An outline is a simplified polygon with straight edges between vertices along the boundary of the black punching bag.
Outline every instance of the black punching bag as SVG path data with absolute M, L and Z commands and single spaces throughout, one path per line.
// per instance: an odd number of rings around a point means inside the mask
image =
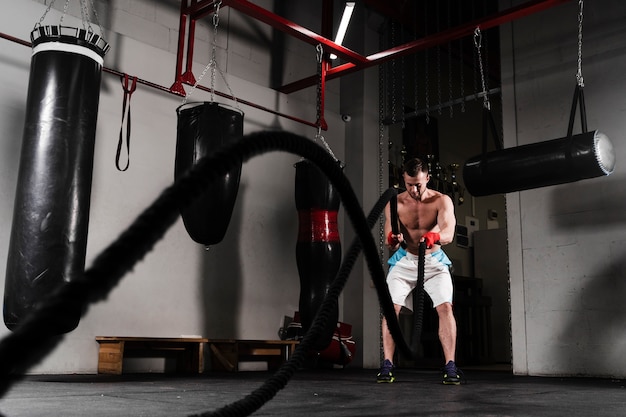
M 213 153 L 225 145 L 240 140 L 243 135 L 243 112 L 223 104 L 212 102 L 184 104 L 177 109 L 178 117 L 177 138 L 175 164 L 175 178 L 177 179 L 200 159 Z M 180 209 L 184 225 L 190 237 L 196 242 L 207 246 L 219 243 L 224 237 L 231 218 L 238 191 L 241 172 L 241 164 L 229 172 L 221 179 L 212 183 L 205 192 L 189 205 Z
M 303 332 L 308 331 L 313 320 L 319 309 L 326 294 L 340 267 L 342 254 L 337 221 L 338 210 L 340 205 L 340 199 L 336 190 L 321 170 L 310 161 L 304 160 L 295 164 L 296 171 L 295 186 L 295 198 L 299 221 L 299 230 L 296 248 L 296 259 L 301 285 L 299 303 L 299 310 Z M 338 321 L 338 306 L 335 306 L 331 315 L 313 349 L 322 350 L 328 346 L 331 340 Z
M 43 26 L 34 30 L 31 35 L 33 44 L 25 120 L 7 265 L 4 300 L 4 322 L 11 331 L 21 323 L 43 298 L 64 282 L 68 282 L 84 272 L 89 216 L 95 138 L 103 58 L 110 46 L 98 36 L 85 30 L 61 26 Z M 57 319 L 58 325 L 50 330 L 59 334 L 71 331 L 77 326 L 82 312 L 68 307 Z
M 474 196 L 483 196 L 501 193 L 506 193 L 572 182 L 595 177 L 608 175 L 614 171 L 615 157 L 612 144 L 606 135 L 597 131 L 592 131 L 568 137 L 489 152 L 471 158 L 464 163 L 463 174 L 465 187 Z

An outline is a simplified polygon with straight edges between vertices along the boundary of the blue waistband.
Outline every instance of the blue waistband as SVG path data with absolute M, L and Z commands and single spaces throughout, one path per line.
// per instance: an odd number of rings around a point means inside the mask
M 448 266 L 452 265 L 452 263 L 448 257 L 442 249 L 438 250 L 430 254 L 433 258 L 445 265 Z M 402 258 L 407 254 L 406 250 L 401 247 L 388 259 L 387 263 L 392 267 Z

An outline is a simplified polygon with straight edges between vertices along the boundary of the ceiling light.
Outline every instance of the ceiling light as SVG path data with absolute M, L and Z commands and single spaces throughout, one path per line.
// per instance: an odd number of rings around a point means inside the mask
M 334 42 L 339 45 L 342 45 L 353 11 L 355 6 L 355 2 L 346 2 L 344 10 L 339 26 L 336 37 Z M 330 59 L 335 59 L 338 57 L 334 54 L 330 54 Z

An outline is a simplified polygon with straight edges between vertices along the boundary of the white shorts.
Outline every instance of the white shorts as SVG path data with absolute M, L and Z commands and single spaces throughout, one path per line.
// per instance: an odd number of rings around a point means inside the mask
M 393 303 L 406 308 L 412 311 L 413 307 L 413 298 L 410 294 L 417 284 L 418 262 L 418 255 L 411 254 L 401 249 L 389 260 L 390 269 L 386 280 Z M 431 299 L 434 307 L 446 302 L 452 303 L 453 299 L 453 287 L 451 275 L 449 269 L 450 261 L 442 250 L 433 253 L 425 255 L 424 285 L 424 289 Z

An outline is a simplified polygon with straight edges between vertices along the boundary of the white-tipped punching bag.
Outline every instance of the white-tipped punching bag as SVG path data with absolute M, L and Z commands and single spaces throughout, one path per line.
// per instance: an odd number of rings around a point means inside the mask
M 483 196 L 501 193 L 507 193 L 560 184 L 607 175 L 613 172 L 615 164 L 615 157 L 612 143 L 606 135 L 597 131 L 593 131 L 564 138 L 498 150 L 470 158 L 464 165 L 463 176 L 466 189 L 474 196 Z
M 31 38 L 33 44 L 25 120 L 6 273 L 4 301 L 4 321 L 9 329 L 15 329 L 44 298 L 65 282 L 69 282 L 84 271 L 89 215 L 95 137 L 103 58 L 110 47 L 101 37 L 89 31 L 63 26 L 41 26 L 32 31 Z M 69 307 L 58 318 L 58 324 L 52 331 L 60 334 L 71 331 L 77 326 L 82 312 Z

